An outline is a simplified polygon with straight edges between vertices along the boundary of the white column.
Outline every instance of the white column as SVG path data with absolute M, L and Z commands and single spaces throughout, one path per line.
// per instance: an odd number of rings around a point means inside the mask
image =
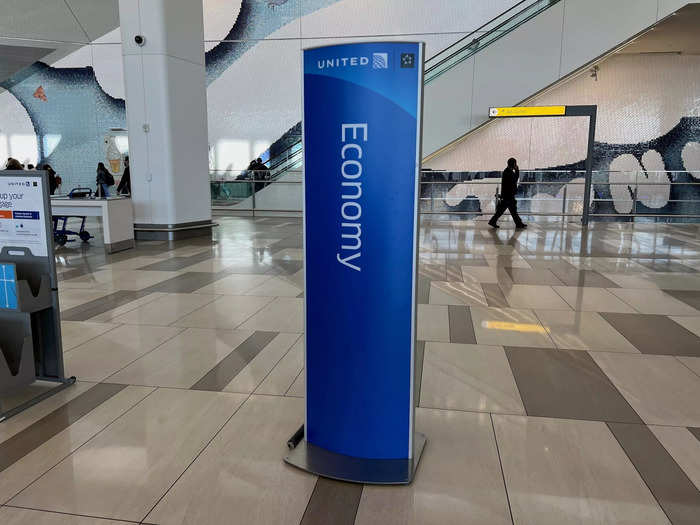
M 209 184 L 205 68 L 202 1 L 196 0 L 119 0 L 119 6 L 124 65 L 132 192 L 137 238 L 177 238 L 185 233 L 208 233 L 211 221 L 211 208 Z M 141 46 L 135 41 L 137 35 L 143 38 Z

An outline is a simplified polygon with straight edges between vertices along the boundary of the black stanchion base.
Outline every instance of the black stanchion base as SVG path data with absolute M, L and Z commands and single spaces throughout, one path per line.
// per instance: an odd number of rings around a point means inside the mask
M 0 411 L 0 423 L 20 413 L 76 383 L 76 376 L 71 376 L 73 377 L 58 380 L 51 378 L 36 378 L 45 381 L 50 381 L 59 383 L 57 387 L 52 388 L 21 404 L 5 412 Z
M 426 436 L 420 433 L 415 433 L 414 442 L 414 453 L 412 459 L 368 459 L 352 457 L 335 453 L 309 443 L 304 438 L 285 458 L 285 462 L 308 472 L 332 479 L 350 482 L 368 484 L 410 484 L 413 479 L 426 443 Z

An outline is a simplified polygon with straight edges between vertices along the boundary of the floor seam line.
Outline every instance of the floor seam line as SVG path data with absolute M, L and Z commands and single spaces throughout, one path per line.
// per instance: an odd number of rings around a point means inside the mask
M 210 445 L 214 440 L 231 420 L 241 409 L 253 395 L 251 392 L 246 398 L 234 411 L 226 420 L 201 449 L 187 466 L 166 490 L 138 523 L 143 523 L 158 505 L 173 488 L 177 483 Z
M 502 477 L 504 489 L 505 494 L 511 520 L 511 524 L 514 525 L 515 523 L 512 510 L 509 493 L 504 471 L 501 457 L 500 448 L 498 444 L 498 440 L 497 435 L 495 429 L 495 424 L 493 418 L 493 414 L 489 414 L 490 419 L 491 423 L 494 442 L 496 449 L 500 470 Z

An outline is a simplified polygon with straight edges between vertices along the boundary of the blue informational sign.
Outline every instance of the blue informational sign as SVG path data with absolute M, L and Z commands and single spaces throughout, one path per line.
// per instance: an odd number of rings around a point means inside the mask
M 408 459 L 413 457 L 413 360 L 416 324 L 415 293 L 417 262 L 417 221 L 421 123 L 423 44 L 418 43 L 376 42 L 339 45 L 305 50 L 303 88 L 305 270 L 306 330 L 306 370 L 307 384 L 305 438 L 308 443 L 337 454 L 368 459 Z
M 16 310 L 18 306 L 16 283 L 16 269 L 14 264 L 0 263 L 0 309 L 5 309 Z

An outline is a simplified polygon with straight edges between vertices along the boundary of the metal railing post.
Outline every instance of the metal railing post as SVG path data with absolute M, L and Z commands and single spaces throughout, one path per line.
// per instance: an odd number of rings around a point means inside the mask
M 255 217 L 256 200 L 255 193 L 255 176 L 254 174 L 252 180 L 251 178 L 252 202 L 252 216 Z
M 562 220 L 564 223 L 566 219 L 567 205 L 567 190 L 568 188 L 565 184 L 563 192 L 562 209 Z
M 435 211 L 434 210 L 434 192 L 435 186 L 434 181 L 433 182 L 430 186 L 431 186 L 431 212 Z

